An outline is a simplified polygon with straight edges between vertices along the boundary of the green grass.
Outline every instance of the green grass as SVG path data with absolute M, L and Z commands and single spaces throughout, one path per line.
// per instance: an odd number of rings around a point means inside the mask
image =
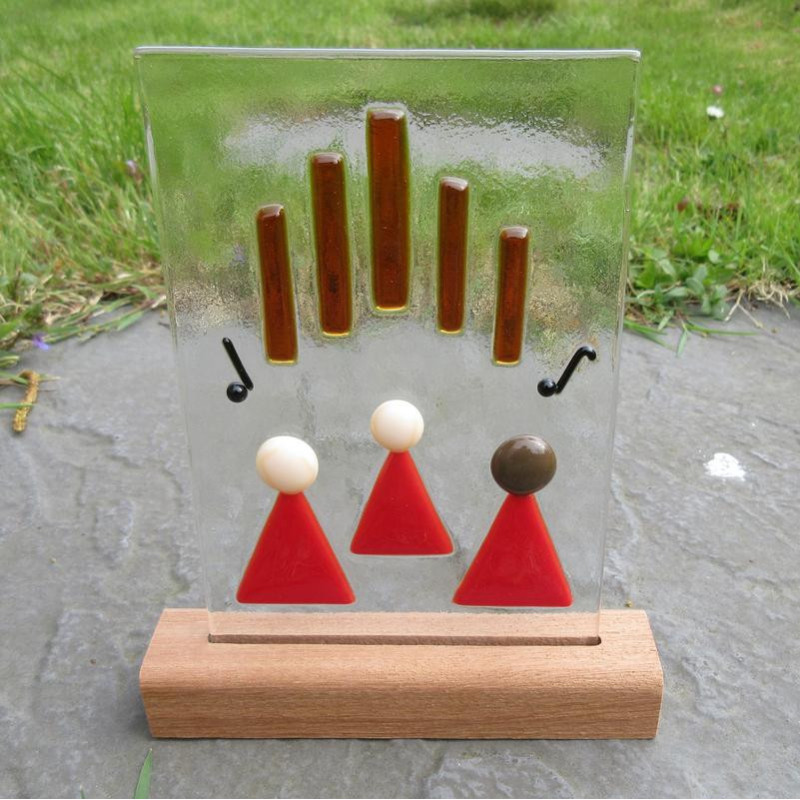
M 152 748 L 147 753 L 139 772 L 136 785 L 133 796 L 134 800 L 147 800 L 150 796 L 150 792 L 152 772 Z M 85 792 L 82 786 L 79 790 L 79 798 L 85 798 Z
M 150 749 L 141 767 L 133 797 L 136 800 L 142 800 L 150 797 L 150 788 L 152 769 L 152 749 Z
M 219 44 L 287 46 L 484 47 L 639 47 L 644 53 L 636 152 L 629 319 L 633 327 L 680 324 L 686 332 L 698 327 L 689 315 L 725 318 L 737 300 L 755 299 L 784 303 L 798 296 L 800 271 L 800 151 L 796 89 L 800 84 L 800 16 L 791 2 L 676 0 L 670 3 L 561 0 L 346 0 L 306 2 L 294 10 L 278 0 L 243 0 L 235 4 L 188 0 L 157 2 L 0 0 L 0 87 L 0 349 L 0 366 L 13 367 L 12 345 L 40 336 L 49 341 L 126 327 L 164 299 L 130 50 L 137 44 Z M 704 109 L 711 103 L 724 107 L 724 119 L 709 121 Z M 723 86 L 721 97 L 711 93 L 715 84 Z

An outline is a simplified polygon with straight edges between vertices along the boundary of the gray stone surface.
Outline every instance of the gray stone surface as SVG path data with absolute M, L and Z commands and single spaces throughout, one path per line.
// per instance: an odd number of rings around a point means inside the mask
M 77 796 L 82 785 L 87 795 L 131 797 L 140 764 L 150 746 L 154 752 L 153 796 L 495 797 L 500 796 L 788 796 L 800 794 L 800 696 L 798 482 L 800 471 L 800 320 L 762 312 L 766 332 L 753 337 L 692 338 L 682 356 L 626 334 L 604 597 L 609 609 L 629 604 L 649 610 L 663 661 L 666 689 L 660 733 L 653 742 L 242 741 L 151 741 L 137 689 L 137 669 L 161 608 L 202 605 L 200 564 L 191 529 L 186 456 L 173 379 L 169 331 L 155 316 L 121 334 L 62 345 L 31 357 L 29 363 L 62 379 L 46 385 L 24 436 L 10 436 L 10 418 L 2 416 L 0 550 L 3 573 L 3 612 L 0 618 L 0 794 L 12 796 Z M 725 478 L 707 472 L 715 453 L 733 455 L 744 475 Z

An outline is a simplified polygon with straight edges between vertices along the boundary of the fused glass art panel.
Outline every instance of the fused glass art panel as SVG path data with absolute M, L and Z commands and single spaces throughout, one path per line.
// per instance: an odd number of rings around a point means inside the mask
M 395 611 L 579 614 L 587 637 L 596 636 L 609 488 L 625 273 L 628 188 L 638 57 L 636 52 L 302 51 L 143 47 L 136 52 L 191 463 L 194 506 L 213 632 L 224 631 L 226 612 Z

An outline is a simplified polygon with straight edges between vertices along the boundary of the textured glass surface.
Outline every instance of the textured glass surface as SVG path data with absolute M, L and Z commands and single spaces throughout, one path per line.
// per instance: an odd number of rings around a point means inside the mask
M 585 612 L 587 635 L 595 633 L 601 583 L 625 275 L 627 202 L 638 54 L 630 51 L 590 52 L 295 51 L 141 48 L 137 54 L 191 463 L 196 520 L 205 566 L 208 608 L 216 611 L 491 611 L 451 604 L 452 596 L 506 496 L 493 480 L 488 466 L 495 448 L 514 434 L 537 434 L 553 445 L 558 461 L 556 476 L 536 497 L 573 590 L 573 605 L 547 613 Z M 260 442 L 281 433 L 307 440 L 319 456 L 319 478 L 306 494 L 358 598 L 354 606 L 242 606 L 234 600 L 238 583 L 276 495 L 257 476 L 253 462 Z M 433 557 L 359 557 L 349 552 L 355 526 L 386 454 L 370 437 L 369 419 L 377 404 L 395 398 L 410 400 L 425 416 L 425 433 L 412 455 L 455 545 L 454 555 Z M 399 313 L 375 310 L 371 282 L 371 233 L 366 122 L 370 109 L 400 109 L 407 122 L 411 264 L 409 306 Z M 353 300 L 351 335 L 328 337 L 321 332 L 316 270 L 310 156 L 321 151 L 343 154 Z M 257 209 L 274 203 L 284 206 L 295 299 L 298 357 L 295 364 L 269 364 L 264 357 L 256 218 Z M 469 182 L 467 268 L 463 331 L 455 335 L 442 333 L 436 318 L 439 179 L 452 176 Z M 525 226 L 530 236 L 524 335 L 520 362 L 510 367 L 492 361 L 500 231 L 504 226 Z M 598 351 L 595 362 L 583 361 L 562 393 L 543 398 L 536 387 L 543 378 L 558 379 L 573 353 L 586 343 Z M 244 402 L 231 403 L 225 387 L 238 378 L 220 342 L 230 336 L 255 386 Z

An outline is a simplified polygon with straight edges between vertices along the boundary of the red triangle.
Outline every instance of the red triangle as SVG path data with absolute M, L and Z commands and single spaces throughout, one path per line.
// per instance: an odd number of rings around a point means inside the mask
M 389 453 L 384 463 L 363 512 L 351 545 L 352 553 L 371 555 L 432 555 L 449 554 L 453 552 L 452 542 L 439 517 L 409 452 Z
M 497 515 L 490 530 L 457 590 L 452 602 L 463 605 L 512 607 L 525 606 L 567 607 L 571 605 L 572 597 L 568 582 L 534 496 L 509 495 Z
M 348 604 L 354 602 L 355 597 L 344 573 L 310 505 L 302 493 L 289 495 L 280 493 L 266 522 L 243 576 L 236 595 L 238 602 L 258 604 Z

